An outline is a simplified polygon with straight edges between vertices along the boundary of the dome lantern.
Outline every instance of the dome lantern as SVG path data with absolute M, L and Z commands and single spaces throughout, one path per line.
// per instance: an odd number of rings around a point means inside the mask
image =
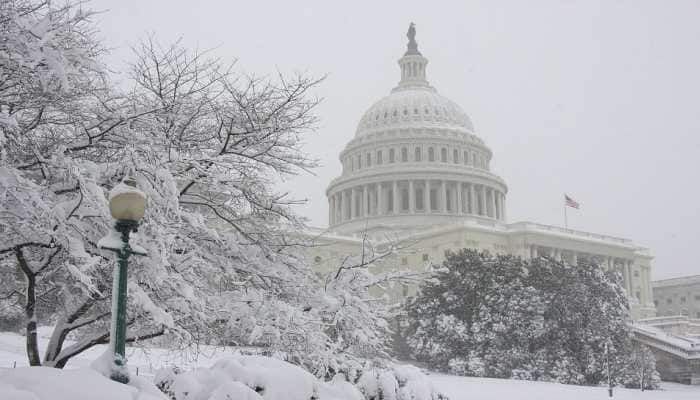
M 411 23 L 407 34 L 409 41 L 407 45 L 407 50 L 398 62 L 401 69 L 401 79 L 398 86 L 394 91 L 400 90 L 404 88 L 413 87 L 428 87 L 430 86 L 426 78 L 426 68 L 428 61 L 418 50 L 418 45 L 415 39 L 416 32 L 414 23 Z

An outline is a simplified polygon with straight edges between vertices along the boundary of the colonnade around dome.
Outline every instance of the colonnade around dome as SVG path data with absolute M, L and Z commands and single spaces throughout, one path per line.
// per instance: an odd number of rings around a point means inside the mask
M 482 184 L 442 179 L 394 179 L 361 184 L 345 189 L 337 190 L 329 195 L 329 219 L 331 228 L 346 221 L 370 217 L 378 217 L 388 215 L 473 215 L 503 221 L 505 220 L 505 193 L 495 188 Z

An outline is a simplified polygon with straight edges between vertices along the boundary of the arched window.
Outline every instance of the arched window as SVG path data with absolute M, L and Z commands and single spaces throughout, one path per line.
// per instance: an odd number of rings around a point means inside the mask
M 414 161 L 419 162 L 421 161 L 422 154 L 420 146 L 415 148 Z
M 456 149 L 454 149 L 453 152 L 453 161 L 455 164 L 459 163 L 459 151 Z
M 381 150 L 378 150 L 377 152 L 376 161 L 377 159 L 377 164 L 380 165 L 383 163 L 383 155 Z
M 395 151 L 393 148 L 389 150 L 389 163 L 394 163 L 395 161 Z
M 435 152 L 433 147 L 429 147 L 428 152 L 428 161 L 432 162 L 435 161 Z
M 470 154 L 466 151 L 464 151 L 463 156 L 463 164 L 466 165 L 468 164 L 468 154 Z
M 371 153 L 367 153 L 366 156 L 366 161 L 367 167 L 371 167 L 372 163 L 372 160 Z
M 360 153 L 357 157 L 357 162 L 358 170 L 362 168 L 362 158 Z
M 406 147 L 403 147 L 401 150 L 401 161 L 403 162 L 407 162 L 408 160 L 408 151 Z
M 447 162 L 447 150 L 446 148 L 442 148 L 441 151 L 441 161 L 443 162 Z

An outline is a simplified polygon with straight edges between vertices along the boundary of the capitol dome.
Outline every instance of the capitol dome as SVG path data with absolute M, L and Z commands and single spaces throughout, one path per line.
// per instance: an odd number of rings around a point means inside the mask
M 401 72 L 399 84 L 386 96 L 374 103 L 360 119 L 354 137 L 340 154 L 342 174 L 331 182 L 326 193 L 329 200 L 329 225 L 332 230 L 342 234 L 350 234 L 362 232 L 407 230 L 412 231 L 456 222 L 466 219 L 482 220 L 497 223 L 505 222 L 505 198 L 507 187 L 504 181 L 490 171 L 491 151 L 475 133 L 471 120 L 458 104 L 441 95 L 427 82 L 426 73 L 427 59 L 419 52 L 415 37 L 415 29 L 412 23 L 408 33 L 409 41 L 406 52 L 398 61 Z

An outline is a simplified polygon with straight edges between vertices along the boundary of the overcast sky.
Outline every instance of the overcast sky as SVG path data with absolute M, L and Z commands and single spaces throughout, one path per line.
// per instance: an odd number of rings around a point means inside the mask
M 699 179 L 700 171 L 700 1 L 395 1 L 249 1 L 101 0 L 90 3 L 93 9 L 106 11 L 99 18 L 101 34 L 114 51 L 111 58 L 116 70 L 130 55 L 129 46 L 148 33 L 154 33 L 163 44 L 182 38 L 186 46 L 215 49 L 219 56 L 239 60 L 239 69 L 259 73 L 306 71 L 313 75 L 330 74 L 316 94 L 325 98 L 319 112 L 322 122 L 319 131 L 307 139 L 306 150 L 324 164 L 314 175 L 301 176 L 288 183 L 295 195 L 310 201 L 298 210 L 317 226 L 327 226 L 326 184 L 340 173 L 339 153 L 354 134 L 357 123 L 367 108 L 396 85 L 400 76 L 397 61 L 405 50 L 407 28 L 410 21 L 416 22 L 418 47 L 429 60 L 427 79 L 444 95 L 461 105 L 473 121 L 478 134 L 494 152 L 492 167 L 508 183 L 507 208 L 510 222 L 525 220 L 563 226 L 563 196 L 565 192 L 581 203 L 581 211 L 569 210 L 570 228 L 631 238 L 651 248 L 656 257 L 652 277 L 656 279 L 700 273 L 695 251 L 700 244 Z

